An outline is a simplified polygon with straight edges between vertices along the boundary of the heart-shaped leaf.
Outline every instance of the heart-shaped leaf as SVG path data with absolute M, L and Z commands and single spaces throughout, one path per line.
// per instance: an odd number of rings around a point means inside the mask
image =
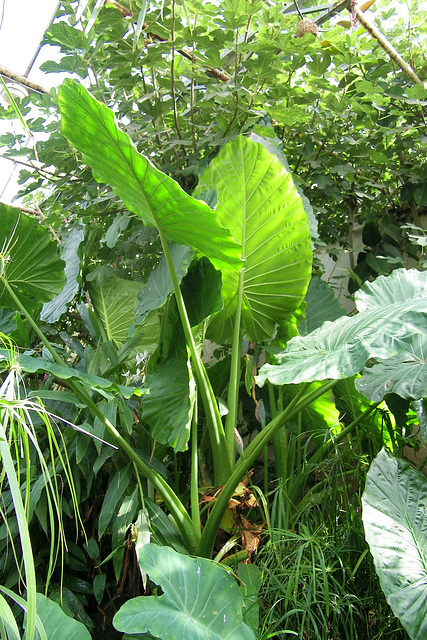
M 393 611 L 413 640 L 424 640 L 427 635 L 427 480 L 406 461 L 394 458 L 383 449 L 373 462 L 368 473 L 362 500 L 363 504 L 363 518 L 366 536 L 380 580 L 381 586 Z
M 277 321 L 288 318 L 299 305 L 305 295 L 310 278 L 312 257 L 310 232 L 306 213 L 291 176 L 276 156 L 268 152 L 264 146 L 243 137 L 239 137 L 224 147 L 202 176 L 198 188 L 199 192 L 215 188 L 218 193 L 217 215 L 220 221 L 242 245 L 242 256 L 245 260 L 244 273 L 242 317 L 245 337 L 251 340 L 260 342 L 273 336 Z M 223 275 L 223 289 L 224 309 L 214 317 L 209 328 L 209 336 L 218 343 L 232 342 L 233 329 L 238 297 L 238 273 L 228 273 Z
M 289 341 L 286 351 L 278 356 L 279 365 L 263 365 L 256 380 L 261 386 L 267 379 L 274 384 L 279 384 L 303 382 L 318 380 L 347 378 L 361 371 L 370 357 L 385 360 L 393 357 L 410 348 L 415 334 L 423 336 L 427 335 L 427 272 L 395 270 L 389 277 L 380 277 L 366 287 L 357 298 L 360 313 L 352 317 L 342 317 L 332 322 L 326 322 L 321 327 L 305 337 L 296 337 Z
M 142 570 L 147 573 L 152 581 L 161 586 L 164 593 L 160 596 L 137 597 L 126 602 L 114 617 L 113 621 L 115 628 L 128 634 L 150 633 L 157 638 L 176 640 L 254 640 L 255 636 L 251 629 L 242 622 L 243 599 L 235 581 L 222 567 L 210 560 L 202 558 L 194 558 L 176 553 L 170 548 L 149 544 L 144 546 L 139 555 L 139 563 Z

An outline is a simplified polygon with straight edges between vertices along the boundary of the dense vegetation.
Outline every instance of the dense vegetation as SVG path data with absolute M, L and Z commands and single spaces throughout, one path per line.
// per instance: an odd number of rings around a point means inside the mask
M 45 72 L 71 74 L 58 90 L 31 95 L 0 110 L 0 117 L 23 124 L 22 132 L 0 136 L 4 156 L 22 164 L 18 207 L 1 205 L 0 257 L 1 417 L 0 638 L 43 637 L 192 638 L 407 638 L 425 638 L 425 506 L 427 498 L 424 464 L 427 329 L 423 218 L 427 205 L 426 25 L 417 2 L 402 2 L 398 10 L 375 1 L 361 6 L 421 79 L 414 83 L 362 27 L 352 26 L 344 1 L 337 17 L 319 2 L 299 2 L 297 6 L 245 0 L 225 0 L 217 5 L 195 1 L 156 5 L 140 0 L 110 2 L 63 2 L 44 39 L 61 50 L 61 59 L 44 63 Z M 344 294 L 354 296 L 357 312 L 349 318 L 334 293 L 344 275 L 325 283 L 319 249 L 335 258 L 343 251 L 350 252 L 350 280 Z M 299 11 L 320 24 L 320 33 L 302 35 Z M 355 226 L 361 225 L 363 247 L 355 242 Z

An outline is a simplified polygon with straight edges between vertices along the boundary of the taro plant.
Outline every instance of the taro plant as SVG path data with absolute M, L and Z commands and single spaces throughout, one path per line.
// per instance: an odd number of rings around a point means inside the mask
M 175 182 L 153 167 L 148 160 L 136 152 L 128 137 L 117 129 L 112 112 L 91 97 L 83 88 L 72 82 L 66 82 L 61 89 L 59 99 L 64 133 L 92 166 L 96 179 L 109 183 L 131 211 L 158 229 L 170 278 L 165 297 L 173 291 L 183 335 L 175 334 L 173 346 L 164 361 L 160 357 L 148 382 L 150 394 L 142 404 L 144 418 L 153 424 L 154 438 L 179 450 L 186 448 L 194 411 L 194 378 L 201 398 L 209 434 L 216 485 L 225 484 L 224 497 L 216 502 L 201 534 L 197 488 L 197 466 L 193 467 L 190 518 L 177 496 L 156 472 L 132 452 L 131 459 L 160 492 L 178 527 L 189 551 L 210 556 L 218 527 L 230 496 L 271 435 L 260 434 L 249 459 L 247 450 L 240 462 L 235 460 L 235 430 L 241 362 L 241 345 L 243 337 L 258 341 L 268 339 L 276 322 L 290 316 L 304 296 L 310 276 L 311 255 L 310 238 L 307 216 L 291 179 L 281 163 L 262 146 L 241 137 L 222 151 L 203 178 L 202 186 L 206 191 L 214 186 L 218 189 L 218 202 L 215 213 L 202 201 L 188 196 Z M 196 345 L 205 329 L 204 319 L 214 312 L 211 335 L 233 343 L 228 399 L 228 413 L 224 428 L 212 387 Z M 210 260 L 204 266 L 206 280 L 205 291 L 187 291 L 187 305 L 180 287 L 173 256 L 179 252 L 169 241 L 187 245 Z M 141 295 L 145 318 L 165 301 Z M 219 270 L 223 273 L 224 310 L 213 296 L 218 294 Z M 170 398 L 164 392 L 165 383 L 172 383 Z M 193 439 L 193 453 L 197 453 L 197 442 Z M 111 430 L 111 424 L 103 417 L 104 425 Z M 148 292 L 159 289 L 154 284 Z M 321 395 L 317 389 L 311 396 Z M 278 419 L 273 428 L 281 425 Z

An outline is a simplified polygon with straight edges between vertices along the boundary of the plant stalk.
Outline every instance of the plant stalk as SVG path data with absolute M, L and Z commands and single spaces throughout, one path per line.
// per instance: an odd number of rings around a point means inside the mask
M 242 268 L 239 274 L 236 311 L 235 313 L 231 362 L 229 386 L 228 391 L 228 412 L 225 423 L 225 435 L 227 451 L 232 467 L 234 466 L 235 438 L 234 430 L 237 424 L 237 420 L 239 393 L 241 370 L 241 351 L 242 347 L 241 332 L 241 321 L 242 301 L 244 281 L 244 268 Z
M 216 535 L 224 513 L 231 497 L 241 479 L 248 471 L 263 449 L 277 431 L 292 417 L 334 386 L 339 381 L 333 380 L 323 384 L 311 392 L 304 395 L 310 383 L 306 383 L 286 408 L 261 431 L 248 446 L 245 451 L 245 457 L 240 459 L 217 499 L 205 525 L 197 551 L 200 556 L 211 558 Z
M 196 347 L 184 302 L 165 233 L 159 224 L 158 229 L 165 257 L 169 270 L 173 286 L 176 301 L 184 332 L 186 340 L 191 356 L 191 360 L 199 390 L 201 395 L 206 415 L 213 457 L 215 473 L 215 484 L 220 485 L 225 483 L 231 472 L 231 463 L 228 456 L 224 431 L 215 396 L 205 369 Z

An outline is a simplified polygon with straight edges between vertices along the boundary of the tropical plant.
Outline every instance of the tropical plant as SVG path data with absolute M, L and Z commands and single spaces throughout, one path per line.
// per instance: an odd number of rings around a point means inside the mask
M 27 351 L 18 357 L 30 393 L 81 429 L 67 428 L 64 434 L 78 503 L 83 503 L 94 533 L 82 549 L 70 546 L 69 563 L 86 577 L 78 586 L 100 603 L 107 593 L 110 577 L 123 586 L 130 573 L 139 580 L 139 567 L 128 568 L 134 540 L 146 535 L 147 519 L 155 540 L 182 553 L 223 558 L 243 532 L 249 539 L 248 516 L 260 483 L 269 495 L 273 476 L 280 484 L 274 500 L 284 499 L 281 527 L 295 529 L 305 506 L 322 498 L 318 467 L 357 433 L 359 450 L 374 455 L 386 441 L 401 448 L 406 439 L 398 434 L 398 414 L 406 425 L 406 410 L 393 408 L 394 418 L 381 403 L 384 395 L 392 408 L 391 391 L 409 398 L 423 396 L 423 377 L 399 376 L 400 367 L 422 369 L 423 281 L 400 270 L 358 296 L 359 315 L 320 326 L 343 315 L 327 288 L 314 278 L 302 307 L 311 272 L 311 240 L 317 236 L 307 200 L 301 200 L 287 170 L 289 163 L 319 214 L 321 236 L 353 247 L 352 224 L 380 217 L 381 242 L 369 239 L 368 277 L 395 269 L 406 250 L 417 259 L 420 249 L 395 236 L 392 217 L 407 217 L 418 225 L 425 205 L 425 157 L 421 142 L 426 114 L 420 87 L 410 87 L 360 29 L 346 33 L 336 24 L 324 39 L 294 38 L 297 16 L 289 8 L 234 2 L 216 8 L 197 2 L 161 7 L 142 4 L 62 3 L 60 19 L 49 28 L 45 40 L 60 47 L 64 57 L 60 63 L 46 63 L 45 71 L 68 71 L 86 79 L 99 102 L 70 80 L 56 93 L 33 96 L 17 106 L 30 129 L 51 131 L 49 137 L 36 145 L 39 162 L 18 134 L 2 138 L 8 156 L 36 167 L 37 177 L 26 166 L 21 178 L 33 218 L 3 206 L 1 328 Z M 413 44 L 397 18 L 388 14 L 389 36 L 398 48 L 411 47 L 411 58 L 422 76 L 422 36 Z M 265 347 L 268 363 L 257 378 L 265 388 L 255 389 L 253 378 Z M 214 360 L 201 355 L 205 336 L 217 344 Z M 272 439 L 275 453 L 274 473 L 268 463 L 267 445 Z M 284 357 L 280 354 L 299 326 L 301 333 L 316 333 L 291 341 Z M 28 255 L 28 237 L 37 238 L 38 251 Z M 47 228 L 60 240 L 61 263 Z M 63 134 L 58 133 L 56 98 L 62 114 Z M 113 576 L 102 565 L 112 550 Z M 112 549 L 102 548 L 102 539 L 111 533 Z M 71 499 L 63 501 L 65 512 L 75 513 Z M 133 534 L 141 513 L 147 513 L 139 532 Z M 425 28 L 411 6 L 413 24 Z M 113 106 L 121 131 L 104 103 Z M 237 558 L 252 553 L 247 542 Z M 3 118 L 15 117 L 12 109 L 0 111 Z M 93 170 L 82 167 L 80 153 Z M 219 529 L 229 532 L 220 542 Z M 363 369 L 362 379 L 352 380 Z

